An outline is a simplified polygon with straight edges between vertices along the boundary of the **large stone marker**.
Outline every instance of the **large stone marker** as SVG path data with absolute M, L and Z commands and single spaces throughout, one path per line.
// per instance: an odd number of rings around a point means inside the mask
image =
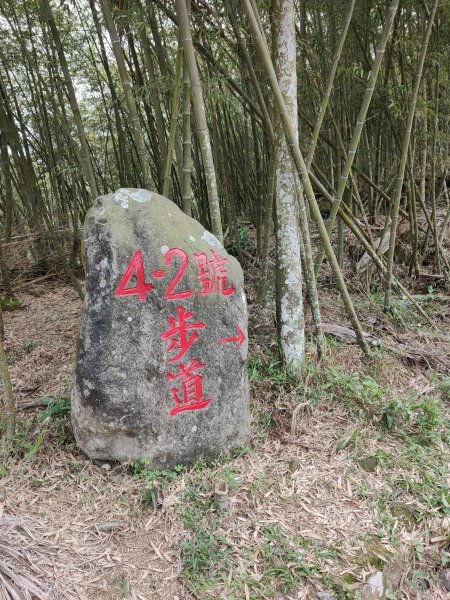
M 90 458 L 119 461 L 148 457 L 152 468 L 169 468 L 177 464 L 191 464 L 201 457 L 210 458 L 248 444 L 249 434 L 248 382 L 246 368 L 247 342 L 247 311 L 241 266 L 203 226 L 187 216 L 171 201 L 155 193 L 137 189 L 120 189 L 116 193 L 100 197 L 87 215 L 83 235 L 86 276 L 86 297 L 81 326 L 72 402 L 72 420 L 77 443 Z

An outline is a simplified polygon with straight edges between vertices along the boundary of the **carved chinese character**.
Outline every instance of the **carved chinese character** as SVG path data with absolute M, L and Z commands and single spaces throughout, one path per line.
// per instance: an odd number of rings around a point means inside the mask
M 194 254 L 195 260 L 200 271 L 198 275 L 203 288 L 198 294 L 205 296 L 211 294 L 217 294 L 220 292 L 225 296 L 231 296 L 234 292 L 234 286 L 226 287 L 228 273 L 225 267 L 228 259 L 222 257 L 216 253 L 211 248 L 212 259 L 208 260 L 206 253 Z
M 160 337 L 165 340 L 171 340 L 171 343 L 168 349 L 168 352 L 180 351 L 179 353 L 168 361 L 169 364 L 174 363 L 181 359 L 191 347 L 198 338 L 198 334 L 194 332 L 190 335 L 188 335 L 188 331 L 198 329 L 205 329 L 205 324 L 200 322 L 188 324 L 187 322 L 193 317 L 193 313 L 184 311 L 186 310 L 180 305 L 177 309 L 178 319 L 178 324 L 176 318 L 168 317 L 170 328 L 167 332 L 163 333 Z
M 193 375 L 192 373 L 203 369 L 205 365 L 201 363 L 196 359 L 195 358 L 187 368 L 184 363 L 179 365 L 179 373 L 175 375 L 168 373 L 166 376 L 169 381 L 181 379 L 181 386 L 182 398 L 180 398 L 180 390 L 174 387 L 171 389 L 176 405 L 171 411 L 171 417 L 179 413 L 194 410 L 198 410 L 206 408 L 210 403 L 212 399 L 203 399 L 203 389 L 202 376 L 197 373 Z

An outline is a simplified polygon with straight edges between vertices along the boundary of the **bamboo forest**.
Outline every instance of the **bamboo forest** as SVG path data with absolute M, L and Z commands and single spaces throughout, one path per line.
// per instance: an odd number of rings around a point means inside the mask
M 0 0 L 0 600 L 259 600 L 443 600 L 450 595 L 450 6 L 449 0 Z

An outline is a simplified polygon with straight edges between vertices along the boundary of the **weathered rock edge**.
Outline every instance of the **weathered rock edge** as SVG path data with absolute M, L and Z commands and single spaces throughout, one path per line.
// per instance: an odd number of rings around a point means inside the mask
M 219 340 L 235 335 L 237 325 L 247 334 L 247 312 L 242 270 L 238 262 L 226 252 L 217 239 L 200 224 L 187 216 L 171 201 L 155 193 L 136 189 L 120 189 L 116 193 L 99 197 L 87 214 L 83 230 L 83 260 L 86 271 L 86 297 L 81 322 L 72 399 L 72 424 L 77 444 L 92 459 L 125 461 L 147 458 L 152 469 L 170 468 L 178 464 L 192 464 L 200 458 L 213 458 L 249 444 L 250 425 L 246 361 L 248 340 L 238 350 L 234 344 L 218 344 Z M 174 403 L 166 373 L 177 373 L 177 365 L 168 365 L 168 345 L 159 336 L 168 329 L 168 317 L 176 317 L 178 304 L 193 313 L 193 320 L 207 324 L 186 357 L 187 362 L 196 357 L 204 364 L 204 397 L 212 400 L 206 409 L 169 416 Z M 204 252 L 209 256 L 211 248 L 227 259 L 228 280 L 236 287 L 233 296 L 216 295 L 200 296 L 201 285 L 193 254 Z M 116 298 L 114 293 L 136 250 L 142 250 L 146 280 L 154 284 L 153 292 L 141 303 L 136 295 Z M 164 254 L 170 248 L 181 248 L 189 257 L 189 266 L 176 291 L 191 289 L 195 292 L 190 300 L 170 301 L 166 299 L 166 287 L 180 268 L 176 259 L 169 267 L 164 264 Z M 151 273 L 162 268 L 168 274 L 164 282 L 154 280 Z

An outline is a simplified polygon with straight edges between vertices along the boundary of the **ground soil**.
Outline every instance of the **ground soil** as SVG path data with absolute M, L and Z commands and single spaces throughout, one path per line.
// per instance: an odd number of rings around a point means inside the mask
M 16 456 L 3 459 L 0 483 L 0 574 L 3 561 L 16 565 L 16 571 L 54 598 L 84 600 L 223 598 L 316 598 L 317 591 L 329 589 L 338 597 L 353 598 L 357 587 L 405 547 L 408 557 L 397 598 L 425 598 L 429 600 L 447 597 L 438 575 L 449 549 L 444 511 L 431 501 L 446 483 L 434 476 L 425 494 L 421 466 L 440 474 L 449 460 L 448 448 L 441 438 L 434 442 L 433 455 L 438 464 L 400 460 L 412 443 L 382 429 L 378 417 L 351 408 L 372 394 L 375 380 L 386 405 L 394 398 L 434 396 L 437 382 L 446 380 L 445 358 L 449 356 L 449 303 L 435 304 L 436 331 L 410 317 L 411 328 L 391 321 L 360 292 L 353 290 L 364 328 L 395 345 L 422 348 L 425 356 L 412 363 L 390 352 L 378 350 L 375 358 L 369 362 L 355 346 L 331 340 L 327 358 L 318 365 L 313 344 L 308 343 L 309 367 L 300 385 L 283 379 L 282 370 L 273 361 L 275 331 L 268 312 L 253 318 L 250 363 L 254 436 L 251 449 L 233 460 L 156 477 L 141 468 L 96 466 L 75 448 L 64 403 L 70 391 L 82 302 L 71 287 L 56 281 L 46 281 L 18 294 L 24 309 L 5 313 L 6 347 L 20 421 Z M 334 287 L 321 289 L 323 321 L 348 326 Z M 228 512 L 220 514 L 212 501 L 214 484 L 225 478 L 230 487 Z M 57 398 L 62 414 L 42 419 L 42 398 Z M 203 555 L 198 531 L 211 531 L 216 555 L 209 544 Z M 286 571 L 296 574 L 295 552 L 302 557 L 304 572 L 283 584 Z M 338 383 L 328 389 L 324 382 L 331 369 L 341 373 Z M 365 471 L 359 463 L 365 456 L 378 457 L 373 470 Z M 431 364 L 427 349 L 444 358 Z M 395 503 L 407 512 L 408 519 L 392 509 Z M 2 553 L 2 543 L 16 550 L 15 554 Z M 196 570 L 205 577 L 197 582 Z M 249 289 L 250 304 L 255 293 Z

